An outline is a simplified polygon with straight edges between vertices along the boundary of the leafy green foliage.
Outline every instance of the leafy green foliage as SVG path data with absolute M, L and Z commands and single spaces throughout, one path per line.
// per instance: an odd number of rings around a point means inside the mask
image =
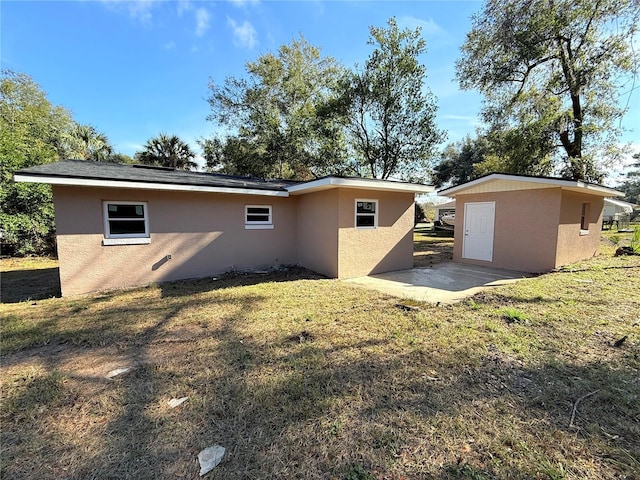
M 433 96 L 424 85 L 426 68 L 418 62 L 418 57 L 426 52 L 426 43 L 420 36 L 420 29 L 400 31 L 393 17 L 385 28 L 371 27 L 369 43 L 374 49 L 361 71 L 347 71 L 332 58 L 320 56 L 320 50 L 301 37 L 290 44 L 281 46 L 276 54 L 267 53 L 246 65 L 248 79 L 227 78 L 223 86 L 210 82 L 211 120 L 236 131 L 226 138 L 212 137 L 200 141 L 209 169 L 234 174 L 249 174 L 267 178 L 291 178 L 306 179 L 328 174 L 368 176 L 378 178 L 400 177 L 409 180 L 423 179 L 435 146 L 445 135 L 435 127 L 436 104 Z
M 473 26 L 462 49 L 462 56 L 456 63 L 458 80 L 464 89 L 478 88 L 486 97 L 484 116 L 492 131 L 510 132 L 509 144 L 516 147 L 514 153 L 533 151 L 527 162 L 546 161 L 552 147 L 561 146 L 561 153 L 556 153 L 554 160 L 563 164 L 562 174 L 569 178 L 599 181 L 604 175 L 595 159 L 599 156 L 613 158 L 618 131 L 615 122 L 624 112 L 619 108 L 617 95 L 628 74 L 638 69 L 638 58 L 632 47 L 640 18 L 640 5 L 635 0 L 555 0 L 550 2 L 545 0 L 487 0 L 482 11 L 473 17 Z
M 489 145 L 485 136 L 480 136 L 473 138 L 468 135 L 462 140 L 447 146 L 441 155 L 441 159 L 440 163 L 436 165 L 433 171 L 432 178 L 435 186 L 439 188 L 450 182 L 454 185 L 464 183 L 478 176 L 476 169 L 477 165 L 485 161 L 489 151 Z
M 54 216 L 51 189 L 48 185 L 14 183 L 12 174 L 19 169 L 56 161 L 64 151 L 64 134 L 73 124 L 70 114 L 64 108 L 52 105 L 38 85 L 27 75 L 8 71 L 2 73 L 0 84 L 0 231 L 3 254 L 16 254 L 51 253 L 55 250 L 54 231 Z
M 395 18 L 390 18 L 386 28 L 371 27 L 369 44 L 376 46 L 361 71 L 348 74 L 343 81 L 344 107 L 347 115 L 347 129 L 352 148 L 360 163 L 371 177 L 385 179 L 394 176 L 409 180 L 424 178 L 434 147 L 444 139 L 444 133 L 438 130 L 435 123 L 435 116 L 437 109 L 435 98 L 425 86 L 426 68 L 417 59 L 426 52 L 426 42 L 420 37 L 420 28 L 399 30 Z
M 13 181 L 13 175 L 18 170 L 69 158 L 118 162 L 132 161 L 127 155 L 115 154 L 106 136 L 91 126 L 77 124 L 65 108 L 51 104 L 42 90 L 28 75 L 4 70 L 0 79 L 0 239 L 3 254 L 19 255 L 40 254 L 54 254 L 55 248 L 54 212 L 51 187 L 47 185 L 17 183 Z
M 341 69 L 333 57 L 321 57 L 319 49 L 311 45 L 302 36 L 288 45 L 282 45 L 276 54 L 268 53 L 246 64 L 248 79 L 228 77 L 222 86 L 210 81 L 211 94 L 208 100 L 213 113 L 207 118 L 223 126 L 236 129 L 236 133 L 223 140 L 215 137 L 201 141 L 208 167 L 232 174 L 251 174 L 267 178 L 296 178 L 305 179 L 324 174 L 345 172 L 346 161 L 344 140 L 339 124 L 333 120 L 334 110 L 326 107 L 335 95 L 336 80 Z
M 153 165 L 172 168 L 180 170 L 190 170 L 198 166 L 194 160 L 195 154 L 187 143 L 181 140 L 178 136 L 161 133 L 156 137 L 149 139 L 144 146 L 143 150 L 135 154 L 135 159 L 141 163 L 147 165 Z
M 113 148 L 105 134 L 98 132 L 95 127 L 88 125 L 74 124 L 64 138 L 67 150 L 65 158 L 99 161 L 110 161 L 113 154 Z
M 525 323 L 529 320 L 529 316 L 525 313 L 518 310 L 514 308 L 506 308 L 502 310 L 502 315 L 505 320 L 509 323 Z

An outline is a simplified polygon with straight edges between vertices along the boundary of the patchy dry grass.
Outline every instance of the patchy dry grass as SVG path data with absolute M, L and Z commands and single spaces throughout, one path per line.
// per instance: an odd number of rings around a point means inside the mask
M 6 258 L 0 259 L 0 302 L 4 303 L 49 298 L 60 295 L 60 289 L 58 261 L 52 258 L 40 257 L 27 257 L 25 258 Z
M 72 299 L 58 298 L 2 305 L 1 446 L 1 478 L 198 478 L 197 452 L 217 442 L 228 450 L 222 463 L 206 477 L 222 479 L 275 478 L 395 479 L 412 478 L 459 479 L 636 479 L 640 471 L 640 258 L 602 256 L 556 272 L 494 289 L 455 306 L 398 309 L 398 300 L 296 269 L 271 276 L 234 276 L 215 281 L 180 282 Z M 106 373 L 119 366 L 134 366 L 130 372 L 107 381 Z M 168 409 L 169 398 L 190 396 L 181 407 Z M 621 347 L 611 346 L 625 335 Z
M 452 260 L 453 244 L 453 232 L 443 231 L 434 231 L 432 227 L 415 228 L 414 235 L 414 267 L 419 268 L 428 267 L 441 262 Z

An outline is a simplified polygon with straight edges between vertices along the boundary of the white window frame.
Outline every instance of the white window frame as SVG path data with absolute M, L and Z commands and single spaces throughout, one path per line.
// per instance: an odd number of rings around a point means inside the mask
M 149 216 L 148 211 L 148 203 L 140 201 L 111 201 L 105 200 L 103 203 L 103 218 L 104 234 L 103 245 L 121 245 L 150 244 Z M 114 234 L 110 233 L 109 214 L 109 205 L 141 205 L 143 208 L 144 233 L 134 234 Z M 141 219 L 129 219 L 132 221 L 141 221 Z M 117 219 L 126 221 L 128 219 Z
M 354 227 L 357 229 L 367 230 L 377 229 L 378 226 L 379 203 L 378 199 L 355 199 L 354 206 Z M 365 213 L 358 213 L 358 202 L 366 202 L 375 204 L 375 211 L 373 214 Z M 370 217 L 371 215 L 374 219 L 374 226 L 358 226 L 358 216 L 365 216 Z
M 245 205 L 244 215 L 245 223 L 245 229 L 274 229 L 273 220 L 273 210 L 272 205 L 266 205 Z M 255 208 L 268 209 L 268 220 L 262 221 L 248 220 L 249 212 L 249 208 Z

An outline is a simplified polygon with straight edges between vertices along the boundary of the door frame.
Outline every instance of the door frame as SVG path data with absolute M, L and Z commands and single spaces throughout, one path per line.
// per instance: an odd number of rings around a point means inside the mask
M 477 260 L 492 262 L 493 260 L 493 247 L 495 236 L 495 213 L 496 201 L 485 201 L 483 202 L 468 202 L 464 204 L 464 223 L 462 231 L 463 236 L 461 257 L 464 259 Z M 491 228 L 491 246 L 488 258 L 479 258 L 476 256 L 467 256 L 470 255 L 466 252 L 467 244 L 468 230 L 470 218 L 468 214 L 467 208 L 470 204 L 471 206 L 486 205 L 491 205 L 492 209 Z

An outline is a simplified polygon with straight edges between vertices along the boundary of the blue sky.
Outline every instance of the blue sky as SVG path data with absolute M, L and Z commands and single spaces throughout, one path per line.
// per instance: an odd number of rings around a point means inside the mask
M 65 106 L 78 122 L 91 124 L 108 136 L 117 151 L 132 155 L 150 138 L 161 132 L 177 135 L 197 148 L 195 139 L 212 134 L 217 126 L 205 120 L 210 111 L 207 102 L 209 79 L 221 84 L 227 76 L 243 77 L 245 63 L 292 41 L 301 33 L 311 43 L 346 66 L 364 62 L 372 49 L 367 43 L 370 26 L 383 26 L 394 15 L 401 27 L 421 27 L 429 50 L 421 60 L 427 67 L 426 83 L 436 97 L 439 108 L 437 122 L 448 134 L 448 142 L 459 140 L 467 133 L 474 134 L 482 99 L 477 93 L 460 91 L 454 77 L 454 64 L 470 24 L 470 16 L 482 7 L 479 1 L 296 1 L 243 0 L 210 2 L 202 0 L 80 1 L 4 1 L 0 3 L 1 41 L 1 67 L 28 74 L 41 86 L 52 103 Z M 640 147 L 640 88 L 620 98 L 623 104 L 628 102 L 632 110 L 623 119 L 623 126 L 634 131 L 626 132 L 622 140 Z

